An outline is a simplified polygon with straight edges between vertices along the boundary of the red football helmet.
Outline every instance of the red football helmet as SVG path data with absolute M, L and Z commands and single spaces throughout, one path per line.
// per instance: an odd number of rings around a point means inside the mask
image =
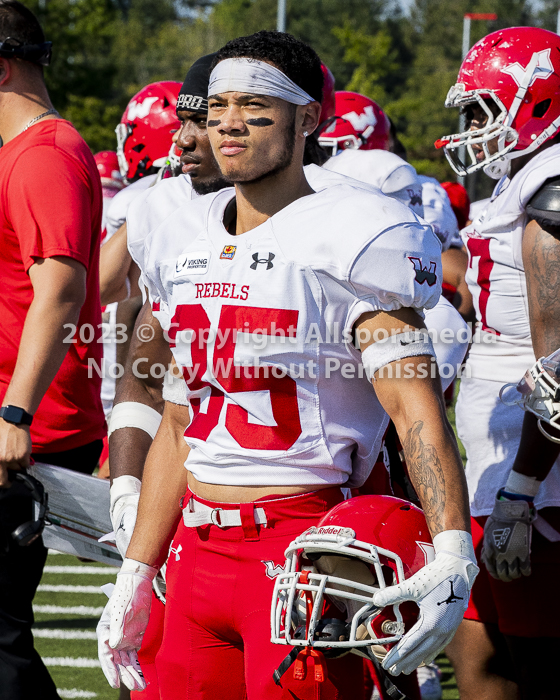
M 316 527 L 311 527 L 287 547 L 284 572 L 276 577 L 271 613 L 272 642 L 279 644 L 316 648 L 334 655 L 343 650 L 374 655 L 382 659 L 387 652 L 417 621 L 418 609 L 415 604 L 409 602 L 380 609 L 373 604 L 373 597 L 377 590 L 404 581 L 434 559 L 434 549 L 423 512 L 409 502 L 389 496 L 359 496 L 337 505 L 324 516 Z M 338 619 L 336 608 L 344 619 Z
M 467 191 L 464 186 L 459 183 L 446 181 L 440 183 L 442 188 L 445 190 L 458 223 L 459 229 L 463 228 L 468 224 L 471 202 Z
M 560 130 L 560 37 L 553 32 L 533 27 L 514 27 L 493 32 L 474 45 L 464 60 L 455 85 L 450 89 L 445 103 L 446 107 L 464 107 L 470 104 L 478 104 L 488 116 L 485 126 L 479 129 L 446 136 L 436 142 L 437 149 L 443 147 L 450 164 L 460 176 L 483 168 L 488 175 L 498 179 L 508 172 L 510 160 L 536 150 Z M 464 145 L 471 163 L 463 163 L 457 150 Z M 497 153 L 491 154 L 487 144 L 497 138 Z M 482 146 L 482 157 L 477 158 L 473 145 Z
M 322 63 L 321 68 L 324 76 L 323 91 L 321 106 L 321 112 L 319 122 L 319 127 L 327 120 L 334 116 L 336 112 L 335 103 L 335 79 L 331 71 L 326 65 Z
M 390 139 L 390 121 L 379 105 L 369 98 L 358 93 L 343 91 L 338 91 L 335 97 L 335 110 L 336 116 L 332 117 L 319 136 L 319 144 L 334 156 L 340 150 L 351 148 L 355 149 L 370 150 L 375 149 L 388 150 Z
M 124 187 L 123 177 L 120 172 L 117 153 L 113 151 L 103 151 L 94 155 L 94 157 L 100 176 L 103 187 L 119 190 Z
M 135 95 L 129 103 L 116 129 L 117 139 L 117 151 L 121 174 L 129 182 L 133 182 L 165 164 L 171 147 L 172 132 L 181 127 L 176 115 L 177 98 L 181 82 L 163 81 L 148 85 Z

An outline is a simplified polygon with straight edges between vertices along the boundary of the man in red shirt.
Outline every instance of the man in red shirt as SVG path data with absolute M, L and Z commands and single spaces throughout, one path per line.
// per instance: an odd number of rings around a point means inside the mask
M 31 519 L 31 492 L 13 475 L 30 464 L 30 458 L 91 474 L 99 459 L 105 427 L 100 397 L 100 378 L 88 366 L 101 363 L 102 354 L 98 272 L 102 203 L 101 185 L 92 153 L 71 124 L 61 119 L 51 104 L 43 77 L 43 66 L 49 63 L 50 48 L 34 15 L 18 1 L 0 0 L 0 237 L 0 446 L 0 685 L 3 700 L 18 700 L 59 698 L 54 685 L 33 646 L 31 627 L 33 621 L 32 601 L 47 555 L 40 537 L 27 547 L 19 546 L 10 535 L 16 527 Z

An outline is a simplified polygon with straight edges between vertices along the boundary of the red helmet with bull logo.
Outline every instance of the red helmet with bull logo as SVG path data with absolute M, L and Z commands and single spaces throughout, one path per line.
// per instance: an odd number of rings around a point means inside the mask
M 352 651 L 383 658 L 389 650 L 417 622 L 418 608 L 409 602 L 380 609 L 373 604 L 373 597 L 377 590 L 402 582 L 417 572 L 434 558 L 434 549 L 423 512 L 409 502 L 389 496 L 358 496 L 335 506 L 319 522 L 294 540 L 287 549 L 284 571 L 276 577 L 271 614 L 272 639 L 273 643 L 315 648 L 323 652 Z
M 116 130 L 117 138 L 117 152 L 121 174 L 130 183 L 153 172 L 166 163 L 172 143 L 173 132 L 181 127 L 176 114 L 176 104 L 181 82 L 163 81 L 148 85 L 135 95 L 129 103 Z
M 560 37 L 555 33 L 535 27 L 513 27 L 491 33 L 473 46 L 462 63 L 456 84 L 450 89 L 445 103 L 446 107 L 460 107 L 468 114 L 468 105 L 478 105 L 486 115 L 485 124 L 480 128 L 442 137 L 435 144 L 437 148 L 442 148 L 455 172 L 464 175 L 483 168 L 489 176 L 498 179 L 507 172 L 511 160 L 534 151 L 560 130 Z M 464 147 L 465 159 L 459 154 Z M 496 140 L 497 148 L 489 145 Z
M 355 149 L 370 150 L 375 149 L 388 150 L 390 142 L 390 120 L 376 102 L 361 94 L 347 91 L 338 91 L 335 97 L 335 116 L 324 126 L 319 138 L 319 144 L 334 156 L 338 151 L 350 148 Z

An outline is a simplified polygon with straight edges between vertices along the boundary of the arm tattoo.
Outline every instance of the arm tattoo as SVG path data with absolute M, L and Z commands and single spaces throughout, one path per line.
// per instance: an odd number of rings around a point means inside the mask
M 530 267 L 527 277 L 528 294 L 529 298 L 532 331 L 537 336 L 534 341 L 538 339 L 543 345 L 545 356 L 560 346 L 560 301 L 558 293 L 560 282 L 560 244 L 557 238 L 542 229 L 536 234 L 530 254 Z
M 420 499 L 426 518 L 433 536 L 444 530 L 443 521 L 443 516 L 446 500 L 445 476 L 436 450 L 433 445 L 424 443 L 421 437 L 421 431 L 424 425 L 423 421 L 416 421 L 408 431 L 404 443 L 404 449 L 410 476 Z

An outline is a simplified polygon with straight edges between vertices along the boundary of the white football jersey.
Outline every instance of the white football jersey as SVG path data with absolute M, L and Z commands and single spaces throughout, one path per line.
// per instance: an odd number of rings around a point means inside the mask
M 105 415 L 109 416 L 113 406 L 116 388 L 115 374 L 117 333 L 116 318 L 117 302 L 106 305 L 105 311 L 109 314 L 109 319 L 104 330 L 103 365 L 103 375 L 101 391 L 101 397 Z M 128 209 L 134 200 L 138 196 L 155 181 L 157 175 L 149 175 L 126 187 L 109 199 L 105 209 L 105 197 L 103 206 L 105 236 L 102 243 L 106 243 L 126 221 Z
M 409 164 L 398 156 L 388 151 L 382 150 L 366 150 L 344 149 L 324 163 L 324 168 L 372 185 L 387 195 L 402 202 L 409 207 L 420 217 L 424 217 L 424 213 L 422 201 L 422 187 L 415 169 Z
M 539 153 L 512 179 L 505 177 L 499 182 L 488 205 L 472 224 L 461 232 L 469 257 L 466 280 L 472 295 L 480 327 L 469 355 L 469 364 L 475 377 L 507 382 L 517 381 L 535 361 L 531 340 L 527 300 L 527 288 L 522 256 L 522 236 L 529 219 L 524 211 L 527 203 L 549 177 L 560 176 L 560 145 L 555 145 Z
M 265 485 L 344 484 L 358 487 L 366 478 L 376 458 L 387 421 L 371 383 L 360 371 L 360 355 L 351 342 L 353 324 L 363 313 L 409 306 L 420 310 L 436 305 L 441 291 L 440 243 L 433 231 L 404 206 L 380 193 L 342 183 L 298 200 L 242 236 L 231 236 L 223 226 L 224 210 L 236 192 L 231 188 L 198 198 L 180 207 L 146 237 L 143 270 L 154 314 L 169 336 L 174 356 L 187 381 L 192 420 L 184 435 L 191 449 L 186 465 L 202 482 L 232 485 Z
M 113 197 L 107 212 L 106 223 L 107 234 L 104 243 L 111 238 L 121 226 L 125 223 L 129 207 L 133 200 L 144 190 L 152 185 L 157 178 L 157 174 L 152 174 L 138 180 L 124 188 Z
M 526 280 L 522 257 L 522 238 L 528 219 L 525 210 L 527 203 L 548 178 L 560 175 L 560 145 L 555 145 L 539 153 L 511 179 L 505 177 L 498 183 L 488 204 L 471 225 L 461 232 L 470 258 L 466 278 L 477 312 L 478 327 L 467 361 L 467 379 L 463 379 L 456 408 L 458 432 L 467 452 L 466 474 L 472 513 L 475 517 L 492 513 L 496 491 L 504 486 L 516 455 L 520 441 L 523 413 L 517 406 L 505 406 L 499 399 L 499 391 L 506 382 L 517 383 L 535 361 L 530 332 Z M 558 460 L 540 488 L 535 501 L 537 508 L 560 505 L 560 466 Z
M 184 173 L 177 177 L 169 178 L 162 180 L 154 186 L 140 193 L 134 200 L 129 207 L 126 219 L 127 223 L 127 245 L 131 256 L 142 272 L 144 265 L 144 242 L 149 232 L 158 227 L 168 216 L 185 203 L 198 196 L 192 186 L 190 177 Z
M 451 245 L 457 246 L 461 246 L 458 223 L 450 201 L 446 191 L 435 178 L 420 175 L 418 177 L 422 190 L 422 199 L 424 211 L 423 218 L 432 226 L 442 243 L 442 248 L 445 252 Z

